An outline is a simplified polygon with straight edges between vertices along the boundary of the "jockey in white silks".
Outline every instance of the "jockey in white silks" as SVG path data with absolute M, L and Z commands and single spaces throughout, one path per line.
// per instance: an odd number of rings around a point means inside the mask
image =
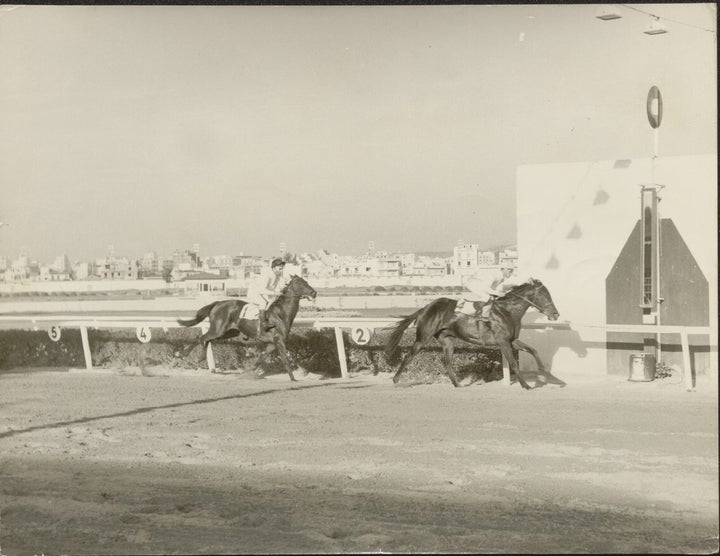
M 469 291 L 463 293 L 463 297 L 458 302 L 456 311 L 468 315 L 473 315 L 482 320 L 487 320 L 492 300 L 503 295 L 516 286 L 528 281 L 529 277 L 522 276 L 516 270 L 514 265 L 510 262 L 502 262 L 498 270 L 488 275 L 479 272 L 469 278 L 464 285 Z
M 283 278 L 283 274 L 285 263 L 282 259 L 274 259 L 269 269 L 265 269 L 250 283 L 247 293 L 247 303 L 259 309 L 258 318 L 258 334 L 262 334 L 266 330 L 265 311 L 273 300 L 279 296 L 287 281 Z

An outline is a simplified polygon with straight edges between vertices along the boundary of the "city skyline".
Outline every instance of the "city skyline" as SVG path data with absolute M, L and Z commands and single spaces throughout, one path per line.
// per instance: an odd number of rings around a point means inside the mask
M 516 243 L 515 185 L 517 168 L 524 164 L 640 158 L 653 155 L 653 137 L 645 112 L 646 93 L 654 84 L 662 91 L 665 113 L 659 144 L 659 156 L 717 152 L 715 4 L 618 4 L 623 17 L 609 22 L 597 18 L 598 4 L 526 5 L 386 6 L 0 6 L 0 40 L 4 69 L 0 78 L 0 184 L 0 254 L 13 259 L 23 250 L 48 260 L 64 252 L 77 259 L 101 258 L 112 243 L 118 253 L 171 252 L 179 246 L 199 243 L 206 253 L 277 253 L 281 241 L 291 253 L 324 248 L 337 253 L 360 253 L 370 238 L 389 251 L 444 251 L 466 237 L 488 246 Z M 661 21 L 669 32 L 650 36 L 643 31 L 652 21 Z
M 420 257 L 452 257 L 454 249 L 460 243 L 456 243 L 456 245 L 448 249 L 439 251 L 405 250 L 401 251 L 379 248 L 367 249 L 361 253 L 349 253 L 335 252 L 320 248 L 312 250 L 293 251 L 289 249 L 283 254 L 279 249 L 272 253 L 247 253 L 243 252 L 227 253 L 204 253 L 201 247 L 196 252 L 193 247 L 179 247 L 165 254 L 152 249 L 146 249 L 139 253 L 129 253 L 115 252 L 115 245 L 109 245 L 105 254 L 89 258 L 74 257 L 72 253 L 62 252 L 53 255 L 48 259 L 41 259 L 28 252 L 23 252 L 16 256 L 12 257 L 0 252 L 0 260 L 5 260 L 7 264 L 24 257 L 30 262 L 35 262 L 40 265 L 49 265 L 58 258 L 67 257 L 72 264 L 103 259 L 123 259 L 141 261 L 145 255 L 152 255 L 158 259 L 172 259 L 175 255 L 185 253 L 196 253 L 199 260 L 223 257 L 252 257 L 270 260 L 275 257 L 281 257 L 286 253 L 290 256 L 316 255 L 322 251 L 342 257 L 351 258 L 358 258 L 380 254 L 388 254 L 393 255 L 410 254 Z M 515 245 L 511 244 L 492 246 L 484 246 L 471 241 L 462 243 L 463 246 L 477 246 L 478 251 L 498 253 L 502 251 L 515 249 Z

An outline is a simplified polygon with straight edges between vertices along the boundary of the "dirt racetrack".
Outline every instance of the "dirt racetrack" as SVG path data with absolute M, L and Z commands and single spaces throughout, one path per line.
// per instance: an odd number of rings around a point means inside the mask
M 718 410 L 716 392 L 687 392 L 679 384 L 565 378 L 567 388 L 548 386 L 529 391 L 497 382 L 454 389 L 448 382 L 410 387 L 394 387 L 388 374 L 324 380 L 312 374 L 293 385 L 283 373 L 256 381 L 243 374 L 210 375 L 207 371 L 138 370 L 21 370 L 0 374 L 0 553 L 7 556 L 67 554 L 184 554 L 336 552 L 709 553 L 718 550 Z

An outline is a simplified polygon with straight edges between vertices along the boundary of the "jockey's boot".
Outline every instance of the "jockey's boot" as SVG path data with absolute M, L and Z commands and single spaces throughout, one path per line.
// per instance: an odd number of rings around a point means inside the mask
M 474 316 L 478 321 L 485 322 L 489 322 L 489 316 L 490 302 L 485 303 L 481 302 L 475 302 L 474 307 L 477 310 Z
M 258 336 L 260 336 L 265 332 L 266 324 L 265 314 L 265 310 L 260 309 L 258 317 Z

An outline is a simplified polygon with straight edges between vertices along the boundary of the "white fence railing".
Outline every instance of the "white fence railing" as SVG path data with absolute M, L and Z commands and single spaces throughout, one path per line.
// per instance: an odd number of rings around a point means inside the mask
M 181 328 L 174 318 L 163 316 L 85 316 L 57 316 L 40 315 L 36 316 L 0 316 L 0 323 L 28 323 L 35 331 L 42 326 L 47 329 L 51 339 L 56 340 L 60 338 L 60 329 L 65 328 L 80 328 L 86 368 L 92 369 L 92 361 L 87 330 L 91 328 L 134 328 L 139 341 L 144 342 L 151 341 L 151 328 Z M 541 320 L 523 324 L 524 329 L 546 329 L 567 330 L 600 329 L 610 332 L 622 332 L 642 334 L 678 334 L 680 337 L 683 361 L 683 377 L 687 391 L 693 391 L 689 342 L 688 335 L 709 335 L 716 340 L 718 331 L 708 326 L 635 325 L 583 323 L 576 323 Z M 380 318 L 366 317 L 343 317 L 339 318 L 295 318 L 296 323 L 311 324 L 315 329 L 334 328 L 339 363 L 342 377 L 347 378 L 348 372 L 343 334 L 344 329 L 349 330 L 352 340 L 359 345 L 368 344 L 375 330 L 392 325 L 402 319 L 389 317 Z M 208 345 L 206 356 L 209 370 L 215 370 L 215 363 L 211 345 Z M 503 357 L 503 385 L 510 386 L 509 366 Z M 204 333 L 208 327 L 207 321 L 197 325 Z

